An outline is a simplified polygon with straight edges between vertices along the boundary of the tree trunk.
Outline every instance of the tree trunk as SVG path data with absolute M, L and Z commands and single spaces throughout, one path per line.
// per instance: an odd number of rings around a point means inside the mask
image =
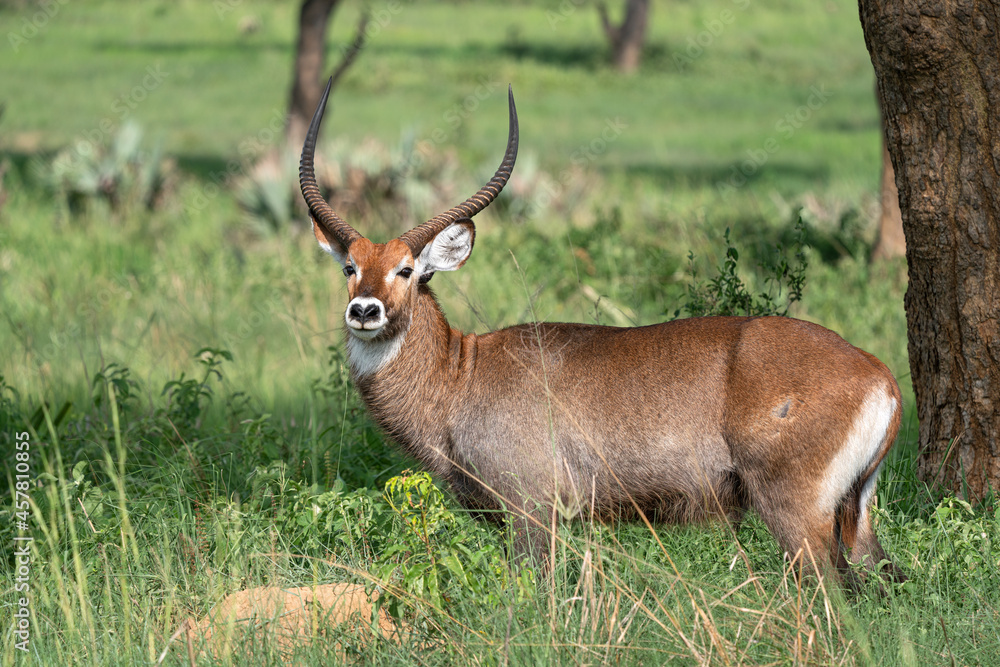
M 292 86 L 285 132 L 286 145 L 293 147 L 301 147 L 312 115 L 318 105 L 323 88 L 321 81 L 324 70 L 327 28 L 331 16 L 339 4 L 340 0 L 305 0 L 301 6 Z
M 905 298 L 911 374 L 916 395 L 921 455 L 917 471 L 925 482 L 942 484 L 975 500 L 983 497 L 989 486 L 1000 487 L 1000 212 L 1000 69 L 999 65 L 1000 5 L 980 0 L 859 0 L 861 21 L 876 75 L 889 152 L 896 172 L 910 282 Z
M 883 118 L 882 125 L 882 169 L 880 193 L 880 208 L 879 233 L 872 254 L 872 260 L 876 261 L 905 256 L 906 246 L 899 203 L 899 195 L 896 184 L 895 175 L 885 137 L 885 123 Z
M 613 62 L 616 68 L 623 73 L 632 73 L 638 69 L 646 36 L 648 22 L 649 0 L 627 0 L 624 20 L 620 26 L 612 25 L 604 2 L 598 3 L 598 9 L 604 31 L 611 45 Z

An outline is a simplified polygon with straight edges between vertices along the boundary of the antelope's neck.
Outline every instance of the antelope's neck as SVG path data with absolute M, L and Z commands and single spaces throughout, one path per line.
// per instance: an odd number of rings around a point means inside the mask
M 437 473 L 447 477 L 452 423 L 458 401 L 465 392 L 475 371 L 477 352 L 477 337 L 451 328 L 431 292 L 424 287 L 418 295 L 409 328 L 395 339 L 383 342 L 359 341 L 348 334 L 348 351 L 353 378 L 372 417 L 393 439 Z

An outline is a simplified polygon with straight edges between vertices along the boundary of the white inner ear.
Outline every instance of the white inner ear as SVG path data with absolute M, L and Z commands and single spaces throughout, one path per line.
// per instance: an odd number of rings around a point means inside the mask
M 336 243 L 330 244 L 322 233 L 316 227 L 316 223 L 312 222 L 314 229 L 314 234 L 321 249 L 332 256 L 342 267 L 346 266 L 347 259 L 347 255 Z
M 473 242 L 473 231 L 465 224 L 453 223 L 437 234 L 433 240 L 424 247 L 416 261 L 416 267 L 419 275 L 440 271 L 452 271 L 461 267 L 471 253 Z

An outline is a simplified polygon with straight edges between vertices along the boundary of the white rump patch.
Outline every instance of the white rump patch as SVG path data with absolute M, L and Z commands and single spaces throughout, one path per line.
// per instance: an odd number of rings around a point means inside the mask
M 354 372 L 359 376 L 363 377 L 376 373 L 393 360 L 398 355 L 407 334 L 403 333 L 390 340 L 386 341 L 378 341 L 362 340 L 351 334 L 347 335 L 347 342 L 348 360 Z
M 433 240 L 424 247 L 416 261 L 416 270 L 420 275 L 440 271 L 452 271 L 458 269 L 471 254 L 474 237 L 474 233 L 470 227 L 464 224 L 453 223 L 437 234 Z
M 824 474 L 819 495 L 819 510 L 833 514 L 838 504 L 850 487 L 872 463 L 882 445 L 893 416 L 898 407 L 896 400 L 885 388 L 880 386 L 872 390 L 863 402 L 845 441 Z M 867 480 L 861 494 L 861 511 L 859 525 L 864 525 L 868 504 L 874 491 L 877 474 Z

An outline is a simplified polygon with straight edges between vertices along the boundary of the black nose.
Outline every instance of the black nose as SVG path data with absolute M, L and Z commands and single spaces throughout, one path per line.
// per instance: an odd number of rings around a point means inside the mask
M 348 312 L 351 318 L 360 321 L 363 325 L 366 320 L 379 319 L 381 312 L 381 308 L 376 304 L 370 303 L 365 305 L 355 304 L 350 307 Z

